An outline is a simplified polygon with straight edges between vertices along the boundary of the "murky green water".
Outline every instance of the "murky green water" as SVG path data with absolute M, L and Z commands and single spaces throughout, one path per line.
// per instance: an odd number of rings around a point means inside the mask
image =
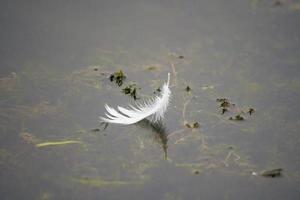
M 157 199 L 169 200 L 190 199 L 298 199 L 300 182 L 300 106 L 300 2 L 289 0 L 274 1 L 270 0 L 223 1 L 219 0 L 187 1 L 76 1 L 1 1 L 0 6 L 0 111 L 0 199 Z M 105 114 L 104 104 L 108 102 L 111 106 L 134 104 L 134 99 L 122 92 L 123 88 L 136 83 L 138 98 L 144 99 L 153 95 L 167 77 L 167 72 L 171 72 L 172 98 L 162 129 L 155 129 L 145 122 L 127 126 L 110 125 L 103 131 L 98 119 Z M 120 87 L 108 78 L 110 74 L 122 69 L 127 78 Z M 279 177 L 263 177 L 262 170 L 283 169 Z M 230 105 L 223 113 L 217 98 L 227 98 Z M 255 111 L 251 114 L 247 113 L 251 107 Z

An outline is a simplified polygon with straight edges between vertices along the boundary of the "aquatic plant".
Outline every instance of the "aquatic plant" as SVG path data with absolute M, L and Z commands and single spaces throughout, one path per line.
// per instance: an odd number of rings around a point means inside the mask
M 120 71 L 115 72 L 112 74 L 111 74 L 109 78 L 111 82 L 115 81 L 118 86 L 122 86 L 123 82 L 126 78 L 126 77 L 123 71 L 122 70 L 118 70 Z

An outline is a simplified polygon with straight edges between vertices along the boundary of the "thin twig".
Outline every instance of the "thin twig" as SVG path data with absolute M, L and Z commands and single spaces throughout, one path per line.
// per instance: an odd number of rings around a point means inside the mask
M 177 86 L 177 72 L 174 64 L 171 60 L 170 62 L 170 66 L 171 66 L 174 79 L 174 82 L 172 86 L 171 84 L 171 88 L 173 86 Z
M 188 100 L 184 103 L 182 113 L 182 117 L 185 123 L 186 121 L 186 109 L 189 103 L 190 103 L 190 99 Z
M 241 157 L 236 153 L 232 150 L 230 151 L 229 152 L 226 157 L 224 161 L 223 162 L 227 168 L 229 165 L 227 161 L 231 158 L 229 157 L 235 156 L 234 162 L 235 161 L 236 163 L 239 159 L 240 160 Z
M 193 135 L 189 134 L 185 134 L 187 135 L 184 135 L 175 141 L 174 144 L 179 144 L 184 141 L 187 139 L 185 138 L 193 137 Z
M 227 168 L 229 165 L 227 162 L 233 153 L 233 151 L 229 151 L 224 161 L 222 162 L 224 163 Z
M 185 131 L 187 129 L 182 128 L 184 129 L 178 129 L 169 134 L 168 135 L 169 138 L 176 134 L 180 133 Z
M 235 160 L 236 161 L 240 160 L 241 157 L 237 154 L 234 152 L 231 154 L 234 155 L 236 157 Z
M 203 134 L 197 129 L 197 133 L 200 135 L 201 141 L 201 145 L 202 149 L 204 149 L 208 148 L 205 138 L 205 135 Z M 196 129 L 192 129 L 192 131 L 196 131 Z

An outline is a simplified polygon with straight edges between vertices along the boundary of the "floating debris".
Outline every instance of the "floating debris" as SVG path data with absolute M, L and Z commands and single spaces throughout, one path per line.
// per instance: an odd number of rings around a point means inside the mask
M 195 129 L 200 127 L 200 124 L 197 122 L 191 123 L 187 123 L 186 121 L 185 126 L 188 128 L 194 128 Z
M 191 124 L 187 123 L 185 123 L 185 126 L 188 128 L 192 128 Z
M 202 86 L 201 89 L 204 90 L 214 89 L 214 86 L 212 85 L 204 85 L 206 86 Z
M 228 99 L 224 98 L 219 98 L 215 100 L 220 103 L 221 113 L 223 114 L 229 110 L 227 109 L 231 106 L 234 106 L 234 104 L 231 104 Z
M 156 94 L 160 94 L 161 92 L 161 88 L 159 87 L 152 93 Z
M 249 108 L 247 112 L 247 114 L 248 112 L 250 116 L 251 115 L 256 111 L 252 108 Z
M 223 114 L 229 110 L 226 108 L 222 108 L 222 112 L 221 110 L 222 114 Z
M 123 82 L 126 78 L 126 77 L 122 70 L 118 70 L 120 71 L 115 72 L 109 76 L 109 78 L 111 82 L 115 81 L 116 82 L 118 86 L 122 86 Z
M 187 86 L 185 89 L 186 92 L 190 92 L 191 90 L 190 86 Z
M 90 130 L 93 132 L 99 132 L 101 130 L 99 128 L 95 128 Z
M 50 142 L 45 142 L 37 144 L 35 146 L 40 148 L 41 147 L 54 146 L 59 145 L 74 144 L 78 144 L 82 143 L 81 141 L 71 140 L 66 140 L 68 141 L 64 141 Z
M 102 132 L 103 131 L 108 127 L 109 123 L 105 122 L 100 122 L 100 126 L 103 126 Z
M 260 173 L 261 176 L 266 177 L 272 177 L 272 178 L 276 177 L 280 177 L 282 174 L 283 169 L 281 168 L 277 168 L 275 169 L 269 170 L 265 170 Z
M 134 100 L 140 99 L 138 98 L 137 97 L 137 89 L 139 89 L 141 88 L 137 88 L 136 85 L 137 84 L 133 84 L 129 85 L 122 89 L 122 92 L 125 94 L 130 96 L 134 98 Z
M 244 117 L 239 114 L 240 115 L 236 115 L 235 118 L 235 120 L 241 121 L 244 120 Z
M 231 104 L 227 101 L 225 101 L 221 103 L 220 107 L 222 108 L 226 108 L 230 107 Z
M 217 102 L 221 102 L 230 101 L 228 99 L 224 98 L 217 98 L 216 100 Z
M 215 100 L 220 103 L 219 107 L 221 108 L 221 113 L 222 115 L 226 113 L 226 112 L 230 112 L 236 114 L 234 117 L 230 117 L 227 119 L 231 120 L 242 121 L 246 119 L 241 115 L 247 113 L 251 116 L 255 111 L 254 109 L 250 107 L 247 111 L 243 111 L 241 108 L 237 107 L 236 106 L 235 104 L 230 102 L 227 98 L 219 98 Z
M 182 55 L 179 55 L 178 58 L 179 59 L 183 59 L 186 58 Z
M 230 117 L 229 120 L 231 120 L 242 121 L 246 119 L 242 116 L 240 115 L 242 114 L 240 114 L 236 115 L 233 119 L 233 117 Z

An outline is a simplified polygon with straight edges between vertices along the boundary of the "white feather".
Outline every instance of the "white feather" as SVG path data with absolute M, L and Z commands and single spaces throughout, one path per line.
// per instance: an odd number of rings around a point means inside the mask
M 121 124 L 125 124 L 127 125 L 136 123 L 150 116 L 150 120 L 154 122 L 160 121 L 164 118 L 164 114 L 167 109 L 170 100 L 171 92 L 169 88 L 170 77 L 170 73 L 168 73 L 168 78 L 167 82 L 163 84 L 162 88 L 161 95 L 155 97 L 151 99 L 145 101 L 141 103 L 137 103 L 135 107 L 131 105 L 129 105 L 131 109 L 129 109 L 119 106 L 117 106 L 118 110 L 116 110 L 106 104 L 105 103 L 105 107 L 107 112 L 106 114 L 106 118 L 104 117 L 100 117 L 100 118 L 103 122 Z

